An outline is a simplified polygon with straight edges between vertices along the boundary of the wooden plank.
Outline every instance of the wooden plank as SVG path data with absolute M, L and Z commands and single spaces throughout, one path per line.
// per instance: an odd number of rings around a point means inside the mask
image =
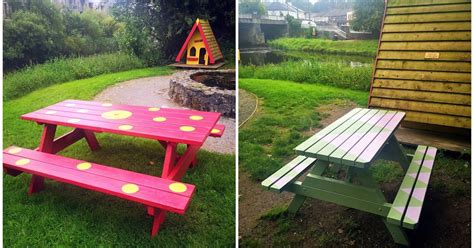
M 469 0 L 392 0 L 388 1 L 388 7 L 403 6 L 407 6 L 426 5 L 435 5 L 452 4 L 467 3 L 471 3 L 471 1 Z
M 307 158 L 304 156 L 298 156 L 292 160 L 270 176 L 263 181 L 262 181 L 261 185 L 267 188 L 268 188 L 286 174 L 293 169 L 299 164 Z
M 313 165 L 316 160 L 315 158 L 306 158 L 305 160 L 300 163 L 271 186 L 270 189 L 274 191 L 281 192 L 285 186 L 286 186 L 297 179 L 307 171 Z
M 433 147 L 429 147 L 427 150 L 423 160 L 423 162 L 419 172 L 417 176 L 416 183 L 414 186 L 409 203 L 408 204 L 406 212 L 404 216 L 403 227 L 411 229 L 415 228 L 418 222 L 420 217 L 423 204 L 427 190 L 430 177 L 431 176 L 437 149 Z M 414 174 L 409 174 L 412 176 Z
M 400 7 L 391 7 L 387 8 L 386 14 L 388 15 L 401 14 L 411 14 L 426 13 L 449 12 L 471 11 L 471 4 L 469 3 L 465 3 L 463 4 L 458 4 L 440 5 L 422 6 Z
M 471 113 L 471 107 L 469 106 L 458 105 L 446 104 L 435 103 L 429 102 L 431 103 L 413 101 L 393 99 L 388 99 L 373 97 L 370 102 L 370 106 L 373 107 L 386 108 L 396 110 L 400 110 L 404 111 L 406 110 L 422 112 L 434 113 L 452 115 L 463 116 L 470 117 Z
M 374 126 L 381 121 L 388 112 L 384 110 L 379 110 L 376 114 L 359 129 L 348 139 L 329 155 L 329 162 L 340 164 L 342 159 L 353 146 L 359 142 L 369 131 Z
M 408 61 L 392 60 L 388 60 L 378 59 L 377 62 L 377 68 L 384 69 L 409 70 L 434 71 L 457 72 L 471 72 L 471 63 L 467 62 L 450 62 L 428 61 Z
M 423 159 L 426 152 L 427 148 L 426 146 L 418 146 L 415 152 L 414 156 L 406 173 L 400 187 L 398 192 L 395 198 L 389 213 L 387 217 L 387 222 L 397 225 L 402 226 L 402 222 L 403 216 L 406 211 L 410 198 L 411 194 L 416 182 L 416 176 L 418 173 L 423 162 Z
M 406 115 L 405 121 L 431 124 L 445 126 L 453 127 L 466 128 L 471 129 L 471 117 L 466 117 L 446 115 L 430 113 L 417 112 L 413 111 L 406 111 L 407 117 Z
M 448 13 L 437 13 L 419 14 L 397 15 L 387 15 L 384 21 L 386 24 L 403 23 L 421 23 L 444 22 L 448 22 L 471 21 L 471 15 L 470 10 L 466 12 Z
M 434 82 L 426 81 L 399 80 L 384 79 L 375 79 L 373 83 L 373 88 L 381 88 L 402 89 L 413 90 L 428 91 L 439 92 L 458 93 L 471 94 L 471 84 L 459 83 Z
M 377 69 L 375 73 L 375 78 L 388 79 L 403 79 L 410 80 L 433 81 L 448 82 L 467 83 L 471 83 L 471 73 L 440 72 L 420 71 L 411 71 L 389 70 Z
M 464 94 L 453 94 L 447 93 L 429 92 L 406 90 L 391 89 L 373 88 L 372 93 L 372 97 L 388 98 L 393 99 L 410 100 L 415 101 L 426 102 L 443 103 L 447 103 L 471 106 L 471 96 Z
M 444 51 L 462 51 L 471 52 L 471 41 L 444 41 L 430 42 L 424 41 L 422 42 L 381 42 L 379 51 L 389 50 L 402 51 L 437 51 L 435 52 Z
M 344 156 L 341 160 L 343 164 L 351 166 L 356 166 L 355 162 L 357 158 L 375 138 L 381 130 L 383 130 L 387 124 L 394 120 L 397 121 L 402 121 L 397 119 L 401 116 L 395 111 L 388 111 L 379 122 L 375 125 L 352 147 L 350 149 Z M 401 117 L 403 118 L 404 113 L 400 113 L 403 115 Z
M 317 156 L 320 158 L 317 153 L 326 146 L 330 144 L 340 135 L 341 135 L 354 124 L 358 123 L 363 124 L 363 118 L 367 115 L 371 115 L 375 114 L 376 110 L 363 109 L 352 117 L 344 122 L 340 126 L 333 130 L 318 141 L 311 146 L 311 147 L 306 150 L 305 154 L 308 156 Z
M 212 130 L 211 129 L 211 133 L 210 136 L 215 137 L 221 137 L 223 135 L 225 128 L 225 126 L 220 124 L 216 124 Z
M 4 157 L 3 162 L 6 167 L 47 178 L 81 187 L 87 189 L 96 191 L 144 204 L 148 206 L 155 207 L 180 214 L 184 214 L 190 201 L 190 198 L 144 186 L 139 187 L 138 191 L 132 194 L 126 193 L 122 191 L 122 187 L 126 184 L 134 182 L 118 180 L 81 171 L 77 169 L 70 169 L 43 162 L 31 160 L 27 165 L 16 165 L 17 161 L 24 158 L 12 154 L 4 153 Z
M 426 52 L 406 51 L 380 51 L 378 54 L 378 59 L 406 60 L 417 60 L 440 61 L 458 61 L 471 62 L 471 52 L 437 52 L 439 57 L 437 58 L 427 58 Z
M 449 22 L 443 23 L 445 22 L 431 23 L 420 23 L 415 25 L 411 24 L 384 24 L 383 29 L 383 33 L 394 32 L 432 32 L 441 31 L 439 32 L 446 31 L 471 31 L 471 21 L 467 22 L 453 22 L 449 23 Z
M 421 33 L 417 32 L 407 33 L 383 33 L 381 39 L 383 41 L 462 41 L 460 40 L 467 41 L 471 41 L 471 32 L 467 31 L 460 31 L 458 32 L 427 32 Z
M 321 130 L 311 137 L 306 140 L 295 148 L 296 151 L 301 153 L 303 152 L 329 133 L 336 128 L 362 110 L 361 108 L 355 108 L 337 120 Z
M 377 110 L 373 110 L 364 115 L 361 119 L 354 123 L 342 133 L 339 135 L 317 153 L 317 157 L 329 161 L 329 155 L 331 154 L 342 145 L 346 143 L 347 140 L 353 136 L 358 134 L 360 129 L 366 124 L 370 123 L 373 125 L 383 117 L 383 114 L 377 114 L 381 111 Z

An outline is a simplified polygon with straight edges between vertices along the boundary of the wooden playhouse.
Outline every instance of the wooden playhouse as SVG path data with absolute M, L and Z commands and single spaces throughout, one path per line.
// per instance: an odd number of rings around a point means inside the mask
M 465 134 L 470 132 L 471 123 L 471 0 L 388 0 L 386 7 L 371 86 L 369 102 L 369 107 L 399 110 L 407 113 L 403 126 L 417 128 L 435 130 L 455 130 Z
M 218 44 L 208 20 L 197 19 L 193 26 L 177 56 L 175 61 L 176 63 L 171 66 L 186 68 L 217 69 L 224 64 L 224 58 Z

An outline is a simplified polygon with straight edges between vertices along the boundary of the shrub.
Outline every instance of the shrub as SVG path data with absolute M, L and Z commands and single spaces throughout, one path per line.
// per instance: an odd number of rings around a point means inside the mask
M 23 96 L 37 89 L 45 87 L 54 84 L 90 77 L 102 74 L 144 67 L 144 63 L 136 57 L 119 53 L 113 53 L 109 54 L 97 55 L 87 57 L 67 58 L 57 58 L 42 64 L 26 67 L 13 73 L 6 74 L 4 77 L 4 85 L 3 92 L 4 100 L 9 100 Z

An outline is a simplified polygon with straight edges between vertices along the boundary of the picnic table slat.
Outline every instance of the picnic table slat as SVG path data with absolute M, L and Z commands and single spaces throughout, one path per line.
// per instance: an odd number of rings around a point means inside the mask
M 296 147 L 295 150 L 301 154 L 305 151 L 315 143 L 325 136 L 325 135 L 329 133 L 357 113 L 363 109 L 359 108 L 355 108 L 345 115 L 339 119 L 329 125 L 308 139 Z
M 265 187 L 269 187 L 278 180 L 290 171 L 296 166 L 302 162 L 307 157 L 302 156 L 298 156 L 295 158 L 266 179 L 260 184 Z
M 363 117 L 354 123 L 347 129 L 328 144 L 322 150 L 318 151 L 318 157 L 328 159 L 329 155 L 337 149 L 349 139 L 357 133 L 365 124 L 370 123 L 369 121 L 372 121 L 372 123 L 376 123 L 377 120 L 380 119 L 380 115 L 378 118 L 373 118 L 374 116 L 376 117 L 379 115 L 375 115 L 381 110 L 372 110 L 367 112 Z
M 369 120 L 359 129 L 348 139 L 329 155 L 329 162 L 341 163 L 342 157 L 361 139 L 365 136 L 370 129 L 380 121 L 387 112 L 386 110 L 380 110 Z
M 190 201 L 189 197 L 179 197 L 175 194 L 144 186 L 141 186 L 137 192 L 129 194 L 122 191 L 122 187 L 130 182 L 110 178 L 89 173 L 77 173 L 82 171 L 75 170 L 59 166 L 44 162 L 36 161 L 32 161 L 26 165 L 15 165 L 18 160 L 23 158 L 7 153 L 4 157 L 3 163 L 10 168 L 39 176 L 74 185 L 84 188 L 105 193 L 129 200 L 141 203 L 150 206 L 155 207 L 180 214 L 184 214 Z
M 367 113 L 371 112 L 372 111 L 368 109 L 362 109 L 362 110 L 358 112 L 329 133 L 327 134 L 309 148 L 306 150 L 305 155 L 312 154 L 317 154 L 318 156 L 318 152 L 329 144 L 337 137 L 342 134 L 355 123 L 359 122 L 359 120 L 363 118 Z
M 344 156 L 342 159 L 342 163 L 348 165 L 355 165 L 355 161 L 358 157 L 374 139 L 377 135 L 391 120 L 395 116 L 397 112 L 393 111 L 389 111 L 368 131 L 363 138 L 358 141 Z
M 295 180 L 300 176 L 308 169 L 313 165 L 316 160 L 315 158 L 307 158 L 304 160 L 291 170 L 272 185 L 271 185 L 270 189 L 276 191 L 281 192 L 286 185 Z
M 89 163 L 91 167 L 83 172 L 104 176 L 121 181 L 136 181 L 138 185 L 144 186 L 171 193 L 174 193 L 169 189 L 169 185 L 175 181 L 173 181 L 168 179 L 152 176 L 131 171 L 127 171 L 120 169 L 79 160 L 60 156 L 28 149 L 21 148 L 20 152 L 15 153 L 15 156 L 26 158 L 40 162 L 43 162 L 71 169 L 76 169 L 77 164 L 82 163 Z M 181 192 L 180 195 L 191 197 L 194 191 L 195 185 L 185 184 L 187 189 L 185 192 Z M 8 152 L 8 151 L 17 147 L 10 147 L 4 150 Z

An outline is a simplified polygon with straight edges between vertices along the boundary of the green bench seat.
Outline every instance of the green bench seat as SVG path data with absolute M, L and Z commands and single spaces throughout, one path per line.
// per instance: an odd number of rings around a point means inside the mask
M 390 210 L 387 218 L 387 222 L 410 229 L 414 229 L 418 223 L 420 217 L 423 204 L 432 170 L 437 149 L 432 147 L 423 146 L 419 145 L 415 153 Z
M 302 175 L 310 168 L 313 166 L 317 159 L 313 158 L 309 158 L 304 156 L 297 156 L 297 157 L 284 166 L 266 179 L 262 182 L 262 186 L 270 190 L 278 192 L 282 192 L 285 186 L 289 184 L 297 179 Z

